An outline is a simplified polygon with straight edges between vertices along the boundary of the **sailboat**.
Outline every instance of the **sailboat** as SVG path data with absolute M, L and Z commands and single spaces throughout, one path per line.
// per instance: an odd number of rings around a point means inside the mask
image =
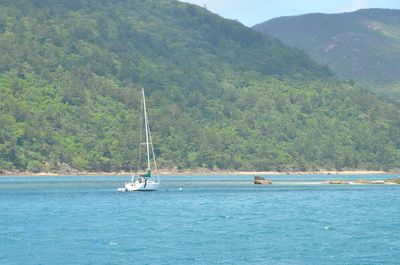
M 144 89 L 142 87 L 142 115 L 144 118 L 145 138 L 146 142 L 142 144 L 142 133 L 143 117 L 141 117 L 140 134 L 139 162 L 140 166 L 141 158 L 141 146 L 144 145 L 146 146 L 147 156 L 146 154 L 147 162 L 147 167 L 144 173 L 136 175 L 132 175 L 131 181 L 125 183 L 124 187 L 117 189 L 121 192 L 146 191 L 155 191 L 159 189 L 160 182 L 159 180 L 156 162 L 153 146 L 151 133 L 147 115 Z M 152 164 L 154 169 L 154 175 L 151 169 Z

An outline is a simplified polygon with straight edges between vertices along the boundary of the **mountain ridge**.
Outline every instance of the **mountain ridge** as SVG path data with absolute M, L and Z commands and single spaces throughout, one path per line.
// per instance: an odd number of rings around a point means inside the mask
M 398 101 L 400 100 L 399 72 L 400 51 L 399 47 L 400 37 L 400 10 L 394 9 L 376 9 L 363 9 L 358 11 L 334 14 L 315 13 L 291 17 L 276 18 L 254 26 L 256 30 L 277 38 L 287 45 L 298 48 L 305 51 L 321 64 L 327 65 L 337 74 L 344 79 L 356 81 L 361 85 L 378 93 Z

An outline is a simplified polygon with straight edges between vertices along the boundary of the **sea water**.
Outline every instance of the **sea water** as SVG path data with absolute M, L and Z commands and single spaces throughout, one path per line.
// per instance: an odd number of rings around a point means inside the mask
M 353 186 L 317 185 L 316 182 L 327 179 L 357 179 L 357 176 L 290 176 L 268 176 L 277 185 L 269 186 L 256 186 L 251 183 L 252 176 L 163 177 L 160 191 L 154 192 L 119 193 L 115 190 L 129 178 L 104 176 L 90 177 L 75 176 L 67 177 L 0 177 L 0 264 L 205 264 L 400 264 L 400 186 L 375 185 Z M 377 175 L 369 179 L 383 179 L 389 176 Z

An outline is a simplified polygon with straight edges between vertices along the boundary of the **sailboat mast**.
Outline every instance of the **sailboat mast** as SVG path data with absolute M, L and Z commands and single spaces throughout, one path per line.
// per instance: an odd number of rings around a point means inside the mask
M 150 171 L 150 154 L 149 145 L 148 124 L 147 113 L 146 109 L 146 105 L 145 98 L 144 90 L 142 87 L 143 103 L 144 114 L 145 124 L 145 131 L 146 139 L 147 157 L 147 162 L 148 166 L 147 170 Z

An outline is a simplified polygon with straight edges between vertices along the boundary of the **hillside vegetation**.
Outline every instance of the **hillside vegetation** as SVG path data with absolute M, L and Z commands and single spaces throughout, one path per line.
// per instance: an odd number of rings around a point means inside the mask
M 234 21 L 226 20 L 199 7 L 170 0 L 115 1 L 83 0 L 45 0 L 39 1 L 17 0 L 2 1 L 0 5 L 0 170 L 56 171 L 66 167 L 90 171 L 114 171 L 135 169 L 137 164 L 140 88 L 144 87 L 147 95 L 149 115 L 156 151 L 161 167 L 257 170 L 293 170 L 361 168 L 374 169 L 400 168 L 400 110 L 398 106 L 378 99 L 375 95 L 338 80 L 325 68 L 315 64 L 305 53 L 284 46 L 279 42 L 264 36 Z
M 257 30 L 277 38 L 287 45 L 304 50 L 320 63 L 328 66 L 342 78 L 355 81 L 361 85 L 389 98 L 400 102 L 400 10 L 374 9 L 368 9 L 355 12 L 338 14 L 310 14 L 292 17 L 284 17 L 273 19 L 253 27 Z

